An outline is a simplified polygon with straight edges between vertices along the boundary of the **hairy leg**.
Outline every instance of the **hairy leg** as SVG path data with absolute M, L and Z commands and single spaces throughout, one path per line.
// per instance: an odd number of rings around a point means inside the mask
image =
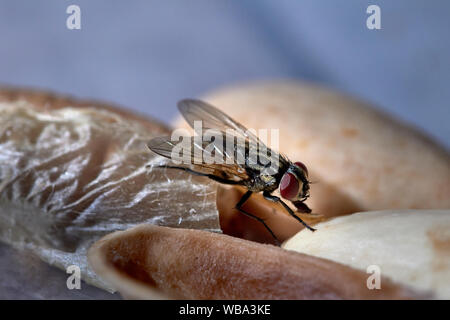
M 280 243 L 278 239 L 273 232 L 265 222 L 263 219 L 245 211 L 241 208 L 245 202 L 249 199 L 252 194 L 252 191 L 247 191 L 242 197 L 237 204 L 235 208 L 241 212 L 242 213 L 258 221 L 264 225 L 264 226 L 269 232 L 275 240 L 278 246 Z
M 265 192 L 263 192 L 263 197 L 268 200 L 277 203 L 281 203 L 282 205 L 288 213 L 307 228 L 312 231 L 313 231 L 317 230 L 311 227 L 307 224 L 299 217 L 293 212 L 291 208 L 278 197 L 270 194 L 271 193 Z
M 240 181 L 228 180 L 221 177 L 196 171 L 189 168 L 184 167 L 172 166 L 163 165 L 161 166 L 157 166 L 157 168 L 161 168 L 176 169 L 191 173 L 197 175 L 201 176 L 205 176 L 211 179 L 220 183 L 227 184 L 236 185 L 240 185 L 243 183 Z M 245 202 L 249 199 L 252 194 L 252 191 L 247 191 L 241 198 L 235 207 L 236 209 L 245 215 L 250 217 L 262 223 L 276 241 L 277 245 L 281 244 L 278 239 L 273 232 L 265 222 L 264 220 L 246 211 L 241 208 Z

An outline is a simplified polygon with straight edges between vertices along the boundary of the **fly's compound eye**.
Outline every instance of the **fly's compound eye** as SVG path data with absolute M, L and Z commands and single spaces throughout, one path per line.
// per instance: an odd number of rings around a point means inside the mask
M 280 182 L 280 193 L 283 198 L 289 200 L 296 198 L 298 194 L 299 190 L 299 183 L 297 179 L 293 174 L 289 173 L 285 173 L 282 178 Z
M 294 164 L 303 170 L 306 176 L 308 176 L 308 170 L 305 165 L 301 162 L 295 162 Z

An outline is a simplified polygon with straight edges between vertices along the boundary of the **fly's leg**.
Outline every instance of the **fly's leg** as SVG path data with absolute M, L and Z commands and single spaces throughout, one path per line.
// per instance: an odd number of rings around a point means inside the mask
M 239 181 L 229 180 L 215 175 L 209 174 L 204 173 L 193 170 L 189 168 L 183 167 L 163 165 L 162 165 L 160 166 L 156 166 L 156 168 L 157 168 L 178 169 L 195 175 L 208 177 L 209 178 L 220 183 L 225 184 L 236 185 L 243 184 Z M 148 166 L 146 167 L 150 167 L 152 166 Z
M 307 224 L 299 217 L 293 212 L 291 208 L 278 197 L 270 194 L 269 192 L 264 191 L 263 193 L 263 197 L 267 200 L 277 203 L 278 202 L 282 204 L 282 205 L 289 214 L 302 224 L 307 228 L 312 231 L 316 231 L 317 230 L 311 227 Z
M 157 168 L 177 169 L 197 175 L 201 176 L 205 176 L 211 179 L 220 183 L 234 185 L 240 185 L 243 183 L 240 181 L 228 180 L 217 176 L 196 171 L 189 168 L 183 167 L 171 166 L 165 165 L 157 166 Z M 252 194 L 252 191 L 247 191 L 242 197 L 236 205 L 235 208 L 239 211 L 245 215 L 250 217 L 262 223 L 272 236 L 274 238 L 277 245 L 281 245 L 278 239 L 273 232 L 265 222 L 264 220 L 252 214 L 245 211 L 241 208 L 245 202 L 249 199 Z M 146 166 L 149 167 L 151 166 Z
M 280 243 L 278 239 L 273 232 L 265 222 L 263 219 L 245 211 L 241 208 L 245 202 L 249 199 L 252 194 L 252 191 L 247 191 L 242 197 L 236 205 L 235 208 L 245 215 L 254 219 L 258 221 L 264 225 L 264 226 L 269 232 L 275 240 L 276 244 L 280 246 Z

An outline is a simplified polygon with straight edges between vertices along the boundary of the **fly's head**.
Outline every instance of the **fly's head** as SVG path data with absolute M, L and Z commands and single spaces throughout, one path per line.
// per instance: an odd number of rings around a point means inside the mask
M 308 171 L 306 167 L 303 163 L 299 162 L 295 162 L 290 165 L 288 169 L 284 174 L 281 179 L 279 187 L 280 189 L 280 193 L 283 198 L 292 202 L 299 212 L 306 213 L 310 213 L 311 209 L 303 202 L 309 197 L 309 190 Z

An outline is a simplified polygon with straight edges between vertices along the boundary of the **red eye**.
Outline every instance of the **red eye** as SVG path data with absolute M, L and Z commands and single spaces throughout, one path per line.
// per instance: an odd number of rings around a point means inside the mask
M 285 173 L 282 178 L 280 184 L 280 193 L 283 198 L 288 200 L 293 199 L 296 197 L 299 191 L 299 183 L 297 179 L 293 174 L 289 173 Z
M 305 165 L 301 162 L 295 162 L 294 164 L 301 168 L 305 173 L 307 177 L 308 175 L 308 171 Z

